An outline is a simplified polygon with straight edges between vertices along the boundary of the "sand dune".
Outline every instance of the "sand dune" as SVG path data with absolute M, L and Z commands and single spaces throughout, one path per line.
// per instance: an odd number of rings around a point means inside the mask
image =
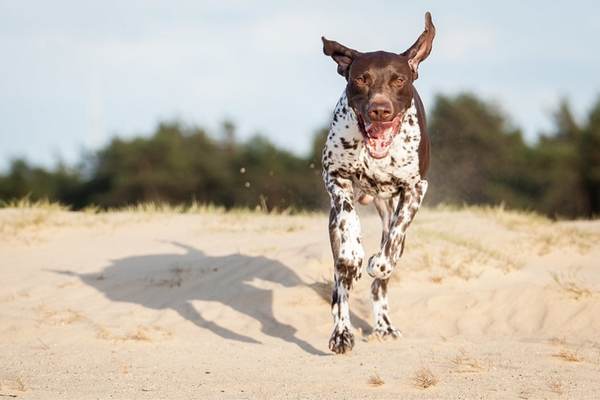
M 37 399 L 158 398 L 180 399 L 243 398 L 375 398 L 379 399 L 480 398 L 565 398 L 600 399 L 600 221 L 553 222 L 538 216 L 508 212 L 501 209 L 438 209 L 421 211 L 408 235 L 406 253 L 392 279 L 390 298 L 393 321 L 404 332 L 404 339 L 382 342 L 370 339 L 369 277 L 364 277 L 352 294 L 351 303 L 358 344 L 350 355 L 333 356 L 326 347 L 332 325 L 328 306 L 332 271 L 325 214 L 291 216 L 205 210 L 185 214 L 145 210 L 105 213 L 74 213 L 47 208 L 0 209 L 0 396 Z M 365 212 L 362 219 L 367 253 L 375 251 L 380 232 L 378 218 Z

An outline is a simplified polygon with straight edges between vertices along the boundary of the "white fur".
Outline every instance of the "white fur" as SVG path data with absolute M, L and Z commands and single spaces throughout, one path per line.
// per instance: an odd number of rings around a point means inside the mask
M 399 132 L 394 138 L 390 146 L 388 156 L 381 159 L 376 159 L 370 156 L 360 131 L 355 113 L 348 105 L 347 98 L 344 92 L 335 109 L 334 114 L 337 118 L 337 122 L 332 122 L 323 153 L 324 161 L 328 163 L 327 170 L 332 171 L 340 169 L 355 176 L 353 182 L 365 193 L 386 198 L 396 194 L 399 188 L 395 185 L 387 187 L 374 188 L 369 183 L 367 178 L 380 182 L 386 182 L 395 178 L 407 186 L 413 186 L 421 179 L 419 173 L 419 159 L 418 150 L 421 137 L 416 108 L 413 100 L 411 107 L 406 110 L 402 120 Z M 353 150 L 345 149 L 341 138 L 350 143 L 358 142 L 357 148 Z M 413 124 L 409 125 L 409 119 L 413 119 Z M 395 166 L 391 165 L 393 158 Z M 327 156 L 331 151 L 331 157 Z M 343 113 L 344 108 L 347 112 Z
M 323 152 L 323 178 L 331 198 L 330 235 L 336 270 L 332 312 L 334 319 L 334 328 L 329 345 L 331 350 L 337 353 L 349 351 L 354 343 L 348 305 L 349 291 L 354 281 L 360 278 L 364 252 L 360 238 L 360 223 L 354 205 L 356 190 L 376 197 L 376 202 L 390 202 L 389 210 L 385 212 L 384 231 L 381 250 L 369 259 L 367 272 L 377 279 L 373 285 L 386 284 L 401 253 L 406 230 L 420 205 L 427 188 L 427 182 L 421 179 L 419 168 L 419 148 L 421 134 L 414 100 L 404 114 L 398 132 L 393 139 L 386 157 L 377 160 L 370 155 L 359 127 L 355 113 L 349 106 L 345 91 L 335 108 L 334 116 Z M 400 337 L 400 332 L 389 322 L 386 292 L 379 286 L 373 297 L 373 308 L 375 320 L 374 332 L 380 336 Z M 404 194 L 402 204 L 397 204 L 400 192 Z

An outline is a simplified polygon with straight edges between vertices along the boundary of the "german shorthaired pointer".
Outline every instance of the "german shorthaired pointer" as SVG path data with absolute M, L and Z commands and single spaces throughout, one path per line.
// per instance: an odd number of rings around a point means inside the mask
M 429 11 L 425 16 L 425 30 L 411 47 L 401 54 L 380 51 L 363 53 L 344 46 L 337 42 L 322 38 L 324 53 L 336 62 L 338 73 L 346 78 L 347 86 L 336 107 L 323 153 L 323 178 L 331 199 L 329 230 L 335 269 L 332 308 L 334 327 L 328 346 L 334 353 L 344 353 L 352 349 L 354 342 L 348 304 L 349 292 L 354 282 L 360 279 L 364 253 L 361 243 L 361 228 L 354 206 L 355 197 L 362 205 L 373 201 L 382 221 L 383 229 L 380 250 L 368 259 L 367 273 L 374 278 L 371 288 L 375 325 L 373 333 L 381 338 L 400 337 L 402 333 L 393 326 L 388 315 L 387 290 L 389 278 L 403 252 L 406 232 L 421 204 L 427 189 L 427 182 L 424 178 L 429 164 L 429 139 L 426 131 L 424 107 L 413 83 L 418 78 L 418 66 L 430 53 L 435 32 Z

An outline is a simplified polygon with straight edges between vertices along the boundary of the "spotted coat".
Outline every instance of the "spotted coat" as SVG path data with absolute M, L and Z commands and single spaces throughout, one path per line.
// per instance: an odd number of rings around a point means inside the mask
M 337 104 L 323 153 L 322 159 L 324 183 L 331 199 L 331 208 L 329 226 L 331 244 L 335 267 L 332 312 L 334 319 L 334 327 L 329 344 L 330 349 L 337 353 L 343 353 L 352 349 L 354 341 L 349 315 L 348 297 L 354 282 L 360 279 L 364 253 L 361 241 L 361 227 L 354 205 L 357 192 L 375 197 L 375 205 L 382 219 L 383 231 L 380 250 L 369 259 L 367 271 L 374 279 L 372 286 L 372 299 L 375 325 L 374 334 L 380 337 L 399 337 L 401 332 L 391 324 L 388 313 L 387 294 L 388 280 L 403 251 L 406 231 L 420 206 L 427 189 L 427 181 L 421 177 L 419 154 L 421 136 L 421 126 L 415 100 L 405 112 L 399 130 L 390 147 L 388 156 L 381 159 L 372 158 L 365 145 L 355 112 L 349 106 L 344 92 Z
M 363 141 L 363 136 L 359 128 L 355 113 L 348 105 L 345 92 L 340 99 L 334 111 L 333 118 L 322 156 L 323 174 L 326 185 L 330 174 L 338 174 L 343 177 L 352 179 L 353 183 L 364 193 L 384 198 L 389 198 L 398 194 L 402 188 L 413 186 L 420 180 L 418 150 L 421 137 L 416 108 L 413 100 L 410 108 L 405 112 L 399 132 L 390 146 L 389 156 L 382 159 L 371 158 Z

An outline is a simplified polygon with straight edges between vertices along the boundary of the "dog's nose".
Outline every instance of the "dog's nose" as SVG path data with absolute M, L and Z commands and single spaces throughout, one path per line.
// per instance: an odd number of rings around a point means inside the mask
M 367 112 L 369 117 L 371 121 L 387 121 L 391 119 L 392 113 L 392 108 L 390 102 L 373 102 L 369 104 Z

